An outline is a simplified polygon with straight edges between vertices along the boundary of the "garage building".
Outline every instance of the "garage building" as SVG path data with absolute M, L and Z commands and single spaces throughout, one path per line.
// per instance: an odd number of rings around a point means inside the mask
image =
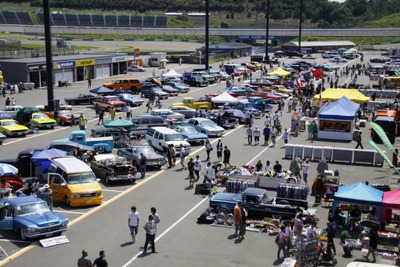
M 347 49 L 354 48 L 356 44 L 350 41 L 304 41 L 306 42 L 301 42 L 301 49 L 303 53 L 318 53 L 325 50 L 336 50 L 340 48 L 345 48 Z M 292 42 L 294 41 L 290 41 L 283 44 L 282 43 L 281 49 L 284 51 L 298 51 L 299 43 L 298 41 Z

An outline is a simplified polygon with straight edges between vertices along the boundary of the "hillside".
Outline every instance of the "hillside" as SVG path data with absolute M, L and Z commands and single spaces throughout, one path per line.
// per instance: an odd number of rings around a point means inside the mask
M 371 28 L 400 28 L 400 13 L 396 13 L 384 17 L 380 19 L 371 21 L 367 21 L 359 25 L 360 27 Z

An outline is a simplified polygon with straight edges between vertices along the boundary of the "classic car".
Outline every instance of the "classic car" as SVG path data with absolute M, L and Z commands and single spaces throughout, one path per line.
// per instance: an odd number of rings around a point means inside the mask
M 258 79 L 252 79 L 250 83 L 252 85 L 260 87 L 269 87 L 273 85 L 273 84 L 274 83 L 269 80 L 265 78 L 260 78 Z
M 13 116 L 11 114 L 0 112 L 0 117 L 1 121 L 3 119 L 13 119 Z
M 9 183 L 11 187 L 11 192 L 14 193 L 20 189 L 24 187 L 24 182 L 27 182 L 27 180 L 23 181 L 19 172 L 14 174 L 8 174 L 0 176 L 1 179 L 5 179 L 7 183 Z M 5 195 L 1 196 L 4 197 L 4 196 Z
M 253 107 L 253 104 L 247 100 L 241 100 L 238 102 L 232 103 L 228 103 L 223 106 L 223 108 L 224 110 L 229 109 L 237 109 L 243 112 L 243 113 L 250 112 L 253 117 L 257 119 L 262 117 L 262 112 L 258 109 Z
M 73 118 L 74 123 L 76 126 L 79 122 L 79 118 L 80 114 L 75 114 L 70 110 L 59 110 L 57 120 L 59 124 L 63 126 L 66 125 L 71 125 L 72 121 L 72 116 Z M 54 111 L 45 111 L 44 113 L 51 118 L 54 119 Z
M 286 93 L 280 92 L 278 92 L 272 89 L 272 90 L 269 91 L 271 94 L 272 95 L 280 96 L 284 98 L 285 99 L 289 97 L 290 95 Z
M 207 111 L 212 109 L 212 104 L 210 103 L 210 99 L 212 98 L 208 97 L 205 96 L 195 100 L 194 101 L 193 97 L 184 97 L 182 101 L 182 102 L 173 103 L 172 105 L 173 107 L 178 106 L 184 106 L 198 110 L 202 110 L 200 109 Z
M 97 177 L 101 178 L 105 180 L 106 184 L 110 184 L 111 182 L 122 181 L 127 181 L 132 183 L 136 181 L 137 177 L 137 171 L 136 167 L 132 165 L 131 161 L 128 161 L 127 158 L 113 155 L 114 154 L 102 154 L 94 156 L 94 159 L 90 163 L 91 168 Z
M 283 85 L 274 85 L 270 88 L 273 90 L 274 90 L 279 93 L 292 94 L 293 94 L 293 89 L 287 88 Z
M 31 148 L 23 150 L 19 152 L 16 158 L 4 159 L 0 162 L 3 163 L 9 164 L 17 168 L 18 170 L 19 175 L 23 177 L 30 177 L 35 175 L 34 172 L 31 167 L 31 162 L 30 160 L 32 156 L 33 156 L 35 152 L 42 151 L 46 149 L 45 147 L 41 148 Z
M 74 142 L 66 141 L 65 142 L 57 141 L 58 142 L 53 142 L 48 145 L 47 149 L 51 149 L 54 148 L 65 151 L 70 155 L 74 155 L 74 151 L 78 150 L 78 155 L 83 155 L 83 154 L 88 152 L 89 151 L 94 154 L 96 154 L 97 153 L 93 147 L 79 144 Z
M 185 93 L 189 92 L 190 88 L 190 87 L 184 84 L 176 82 L 168 82 L 164 83 L 164 85 L 168 85 L 173 87 L 173 88 L 178 90 L 181 93 Z
M 163 85 L 162 88 L 163 91 L 167 93 L 171 96 L 176 96 L 178 95 L 180 91 L 176 89 L 169 85 Z
M 144 72 L 147 70 L 143 67 L 135 65 L 132 65 L 128 67 L 127 72 Z
M 122 108 L 126 105 L 125 102 L 121 101 L 117 96 L 104 96 L 100 99 L 96 99 L 92 100 L 92 104 L 97 105 L 106 109 L 106 110 L 110 110 L 111 107 L 113 107 L 117 110 L 122 110 Z
M 241 65 L 248 69 L 248 70 L 255 71 L 257 70 L 257 67 L 251 63 L 241 63 Z
M 40 129 L 45 129 L 45 128 L 49 129 L 49 128 L 53 129 L 57 124 L 57 122 L 53 119 L 49 118 L 46 114 L 42 113 L 32 113 L 31 118 L 29 122 L 29 125 L 33 125 L 39 128 Z
M 238 109 L 221 109 L 219 112 L 219 114 L 223 117 L 225 117 L 235 119 L 239 122 L 237 123 L 243 124 L 245 123 L 247 116 L 245 113 Z
M 159 116 L 168 121 L 183 121 L 185 117 L 185 115 L 178 113 L 175 112 L 169 109 L 153 109 L 150 114 L 154 116 Z
M 271 99 L 264 99 L 261 97 L 255 96 L 247 98 L 249 99 L 246 100 L 251 103 L 253 107 L 259 110 L 262 110 L 263 104 L 264 101 L 265 105 L 265 110 L 263 110 L 267 112 L 272 111 L 272 110 L 274 106 L 272 105 L 271 104 L 273 100 Z
M 241 86 L 236 86 L 232 84 L 233 85 L 229 85 L 231 86 L 227 88 L 226 92 L 227 92 L 233 96 L 233 94 L 237 94 L 239 96 L 246 96 L 247 90 L 251 93 L 257 91 L 250 87 L 250 85 L 246 86 L 240 85 Z
M 144 100 L 140 98 L 136 97 L 131 94 L 125 93 L 121 93 L 123 94 L 117 94 L 116 96 L 122 101 L 128 104 L 132 107 L 136 107 L 142 105 L 144 102 Z
M 22 110 L 22 106 L 6 106 L 4 109 L 0 110 L 0 116 L 2 116 L 1 119 L 6 118 L 15 118 L 17 113 L 21 108 Z M 8 117 L 9 114 L 12 117 Z
M 174 129 L 178 131 L 178 132 L 182 134 L 186 141 L 192 144 L 193 143 L 198 143 L 203 144 L 208 137 L 206 134 L 200 133 L 193 127 L 191 126 L 176 126 Z
M 59 109 L 60 110 L 72 110 L 72 105 L 61 103 L 60 102 Z M 45 105 L 35 105 L 35 108 L 39 109 L 40 111 L 44 111 L 46 110 Z
M 186 126 L 186 125 L 195 127 L 198 132 L 206 134 L 209 136 L 222 136 L 225 130 L 221 127 L 217 125 L 212 120 L 205 118 L 193 118 L 182 122 L 182 126 Z
M 88 104 L 88 105 L 92 104 L 92 101 L 96 99 L 98 99 L 97 100 L 102 98 L 101 96 L 90 94 L 80 94 L 74 97 L 65 98 L 64 100 L 66 104 L 73 105 L 79 105 Z
M 262 68 L 262 64 L 259 62 L 253 61 L 249 63 L 253 65 L 256 67 L 256 70 L 261 70 Z
M 140 153 L 144 153 L 143 154 L 147 159 L 146 166 L 153 167 L 159 169 L 163 166 L 165 162 L 165 158 L 163 156 L 156 153 L 153 147 L 145 145 L 134 145 L 126 148 L 121 148 L 117 150 L 117 155 L 122 156 L 126 158 L 131 161 L 133 166 L 138 166 L 139 159 L 140 157 Z
M 1 133 L 9 137 L 12 136 L 25 136 L 28 134 L 29 130 L 26 126 L 21 125 L 17 123 L 17 121 L 10 119 L 3 119 L 5 120 L 0 120 L 0 133 Z
M 333 62 L 337 62 L 335 63 L 343 62 L 347 62 L 348 60 L 344 58 L 343 58 L 340 56 L 336 56 L 328 59 L 330 60 L 328 61 Z
M 256 91 L 258 92 L 250 93 L 249 94 L 250 97 L 254 96 L 258 96 L 263 98 L 264 99 L 272 99 L 272 102 L 276 104 L 282 97 L 283 96 L 272 94 L 271 92 L 261 91 Z
M 239 124 L 239 123 L 237 119 L 225 116 L 221 116 L 220 121 L 220 126 L 224 128 L 225 129 L 232 129 L 236 128 Z M 211 120 L 215 123 L 217 123 L 219 112 L 217 111 L 213 111 L 208 113 L 207 118 Z
M 384 63 L 390 61 L 390 60 L 389 58 L 377 57 L 373 57 L 375 58 L 371 58 L 370 61 L 372 63 Z
M 141 93 L 141 97 L 150 98 L 154 96 L 154 95 L 158 95 L 160 98 L 161 99 L 168 99 L 170 95 L 162 90 L 160 87 L 153 87 L 146 89 L 142 89 Z
M 68 229 L 68 218 L 58 213 L 51 210 L 50 209 L 45 201 L 33 196 L 25 196 L 23 197 L 4 198 L 0 200 L 0 209 L 1 213 L 0 224 L 0 230 L 11 230 L 19 233 L 21 239 L 23 240 L 48 237 L 55 235 L 59 235 Z
M 232 213 L 236 204 L 240 201 L 242 201 L 242 207 L 248 207 L 249 216 L 261 218 L 267 217 L 271 217 L 287 219 L 291 219 L 295 217 L 296 213 L 296 207 L 298 206 L 307 210 L 307 203 L 308 202 L 276 197 L 268 197 L 266 189 L 254 188 L 248 188 L 243 191 L 236 194 L 234 193 L 216 193 L 210 200 L 210 207 L 220 213 Z M 307 215 L 307 211 L 303 210 L 303 214 Z
M 232 77 L 224 71 L 220 71 L 220 74 L 221 80 L 228 80 Z
M 168 108 L 174 112 L 182 114 L 186 117 L 184 118 L 190 118 L 194 117 L 196 113 L 196 109 L 184 106 L 172 106 Z

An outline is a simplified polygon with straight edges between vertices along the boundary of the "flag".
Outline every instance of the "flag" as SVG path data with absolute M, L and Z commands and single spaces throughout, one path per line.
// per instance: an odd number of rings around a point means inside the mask
M 383 158 L 388 164 L 392 169 L 394 166 L 390 160 L 386 155 L 385 152 L 382 151 L 372 139 L 371 140 L 370 138 L 369 143 Z
M 392 153 L 397 154 L 392 144 L 387 136 L 385 132 L 381 126 L 374 122 L 369 122 L 372 128 L 375 132 L 380 138 L 385 147 L 391 151 Z

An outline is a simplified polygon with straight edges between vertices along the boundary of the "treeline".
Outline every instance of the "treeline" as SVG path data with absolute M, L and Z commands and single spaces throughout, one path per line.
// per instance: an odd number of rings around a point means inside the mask
M 329 27 L 340 28 L 346 28 L 353 27 L 367 21 L 375 20 L 390 14 L 400 12 L 400 0 L 347 0 L 343 3 L 333 2 L 326 0 L 303 0 L 304 7 L 303 12 L 303 20 L 307 20 L 323 28 Z M 171 0 L 167 1 L 163 0 L 49 0 L 51 8 L 64 8 L 80 10 L 88 10 L 95 9 L 104 10 L 133 11 L 137 14 L 152 11 L 167 12 L 204 12 L 204 0 Z M 210 9 L 211 13 L 216 11 L 220 14 L 226 14 L 226 19 L 234 19 L 238 13 L 245 14 L 248 19 L 259 20 L 264 19 L 266 8 L 266 0 L 232 0 L 228 1 L 214 0 L 209 0 Z M 292 19 L 298 19 L 300 12 L 300 0 L 270 0 L 270 17 L 275 20 Z M 30 2 L 31 6 L 41 7 L 44 0 L 13 0 L 13 3 L 18 2 Z M 0 0 L 0 2 L 10 2 L 8 1 Z

